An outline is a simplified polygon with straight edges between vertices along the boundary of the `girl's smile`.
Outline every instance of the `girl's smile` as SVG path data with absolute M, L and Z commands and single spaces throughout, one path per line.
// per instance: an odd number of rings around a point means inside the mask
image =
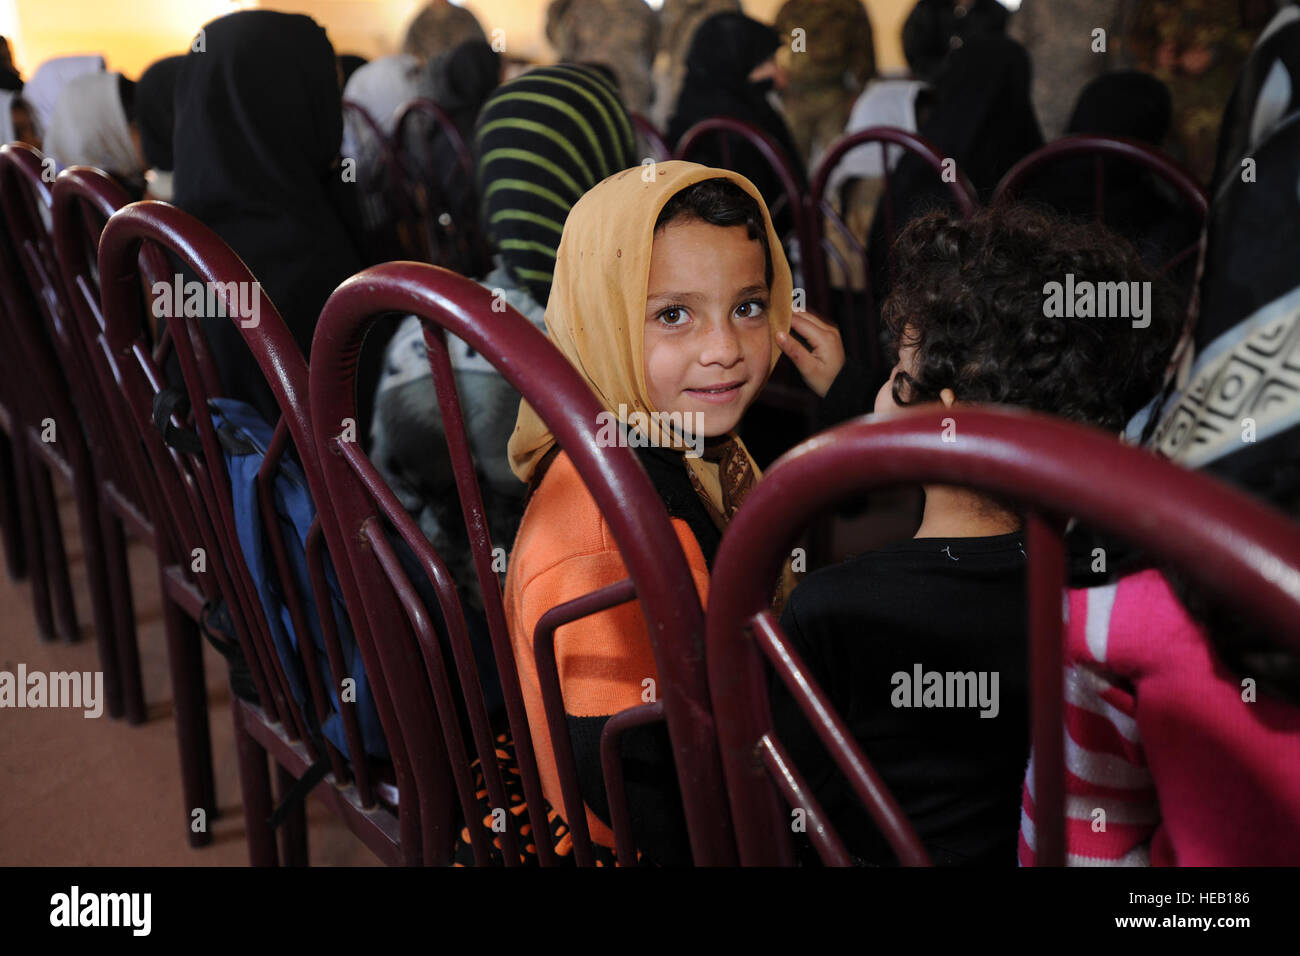
M 734 429 L 766 380 L 773 352 L 768 317 L 769 291 L 766 278 L 766 261 L 762 245 L 750 237 L 745 226 L 716 226 L 694 218 L 671 221 L 655 234 L 648 279 L 644 343 L 644 371 L 648 395 L 658 411 L 703 414 L 706 436 L 713 437 Z

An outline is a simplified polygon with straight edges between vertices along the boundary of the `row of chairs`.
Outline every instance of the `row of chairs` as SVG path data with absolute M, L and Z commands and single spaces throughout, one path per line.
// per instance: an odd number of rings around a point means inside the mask
M 890 423 L 852 422 L 792 451 L 767 474 L 723 537 L 706 608 L 701 607 L 663 505 L 631 450 L 597 444 L 597 401 L 557 350 L 521 315 L 493 311 L 490 294 L 462 276 L 423 263 L 390 263 L 367 269 L 338 287 L 320 316 L 308 364 L 263 292 L 258 327 L 240 329 L 282 411 L 263 465 L 259 516 L 296 634 L 309 635 L 314 614 L 323 641 L 299 640 L 308 687 L 297 697 L 241 548 L 230 480 L 209 409 L 223 393 L 199 322 L 175 316 L 156 332 L 149 321 L 152 284 L 182 266 L 224 294 L 255 277 L 217 236 L 186 214 L 161 202 L 132 203 L 99 171 L 73 167 L 44 191 L 35 150 L 0 147 L 0 188 L 12 242 L 0 265 L 0 293 L 21 348 L 7 354 L 3 393 L 12 447 L 35 459 L 44 418 L 106 450 L 70 463 L 88 470 L 75 486 L 107 515 L 112 486 L 141 507 L 166 600 L 187 828 L 195 807 L 215 812 L 199 633 L 216 630 L 214 609 L 226 607 L 256 695 L 232 695 L 246 830 L 253 864 L 306 863 L 306 826 L 299 794 L 324 774 L 315 791 L 383 861 L 395 864 L 447 864 L 462 820 L 478 863 L 518 864 L 523 842 L 534 841 L 541 864 L 559 862 L 545 839 L 547 815 L 493 561 L 491 542 L 445 344 L 447 333 L 459 337 L 501 371 L 546 421 L 592 493 L 625 557 L 629 579 L 551 610 L 539 624 L 534 647 L 577 863 L 593 863 L 555 668 L 552 637 L 563 623 L 636 599 L 648 621 L 660 680 L 659 698 L 610 720 L 601 750 L 619 859 L 636 860 L 618 754 L 621 733 L 662 720 L 671 736 L 694 861 L 699 864 L 792 863 L 789 805 L 806 809 L 814 842 L 828 863 L 846 863 L 847 853 L 773 731 L 766 701 L 764 656 L 789 685 L 904 863 L 925 862 L 918 839 L 862 753 L 784 643 L 764 593 L 807 521 L 839 499 L 884 483 L 931 481 L 971 485 L 1019 502 L 1027 512 L 1040 863 L 1059 864 L 1064 857 L 1061 595 L 1064 578 L 1061 516 L 1071 515 L 1132 539 L 1215 595 L 1248 609 L 1273 628 L 1284 646 L 1300 650 L 1300 534 L 1274 512 L 1229 489 L 1088 430 L 1037 416 L 988 409 L 963 411 L 961 441 L 944 443 L 939 415 L 920 409 Z M 476 758 L 493 808 L 510 806 L 456 580 L 383 481 L 353 433 L 357 352 L 373 321 L 393 312 L 420 316 L 525 796 L 503 831 L 483 821 L 472 778 Z M 299 464 L 318 511 L 305 540 L 306 586 L 299 587 L 272 504 L 275 474 L 290 460 Z M 365 758 L 354 704 L 337 691 L 349 676 L 339 632 L 354 634 L 374 695 L 391 760 Z M 134 629 L 121 600 L 130 582 L 96 621 L 107 685 L 138 689 Z M 345 755 L 317 731 L 333 706 L 339 710 L 348 743 Z M 62 373 L 67 384 L 81 370 L 91 373 L 72 390 L 53 393 L 36 375 Z M 169 356 L 179 368 L 188 402 L 167 401 Z

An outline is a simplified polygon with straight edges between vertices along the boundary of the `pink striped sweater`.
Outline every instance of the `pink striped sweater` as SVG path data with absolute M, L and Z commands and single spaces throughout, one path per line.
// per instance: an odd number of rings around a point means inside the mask
M 1144 571 L 1105 587 L 1071 591 L 1068 596 L 1065 676 L 1067 865 L 1300 865 L 1300 710 L 1259 691 L 1251 702 L 1242 676 L 1228 672 L 1157 571 Z M 1033 864 L 1035 847 L 1032 757 L 1023 794 L 1019 855 L 1022 866 Z

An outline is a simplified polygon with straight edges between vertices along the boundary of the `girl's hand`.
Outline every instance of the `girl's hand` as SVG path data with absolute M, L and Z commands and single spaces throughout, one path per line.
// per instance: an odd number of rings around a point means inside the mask
M 845 363 L 845 354 L 840 334 L 836 327 L 806 312 L 797 312 L 792 315 L 792 329 L 808 342 L 810 347 L 805 347 L 790 333 L 778 333 L 777 342 L 783 353 L 789 357 L 811 390 L 820 397 L 824 397 Z

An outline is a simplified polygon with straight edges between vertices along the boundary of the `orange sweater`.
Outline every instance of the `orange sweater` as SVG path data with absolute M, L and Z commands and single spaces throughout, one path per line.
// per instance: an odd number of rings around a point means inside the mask
M 557 454 L 528 505 L 509 560 L 505 594 L 505 608 L 545 797 L 562 816 L 564 808 L 534 661 L 534 631 L 542 615 L 551 608 L 626 578 L 628 573 L 610 529 L 566 453 Z M 555 654 L 566 713 L 574 717 L 603 717 L 643 703 L 643 680 L 658 679 L 647 628 L 639 605 L 635 600 L 562 626 L 555 634 Z M 686 521 L 674 518 L 672 522 L 690 567 L 702 603 L 707 599 L 708 569 L 702 552 Z M 613 832 L 588 807 L 587 819 L 593 841 L 612 848 Z

